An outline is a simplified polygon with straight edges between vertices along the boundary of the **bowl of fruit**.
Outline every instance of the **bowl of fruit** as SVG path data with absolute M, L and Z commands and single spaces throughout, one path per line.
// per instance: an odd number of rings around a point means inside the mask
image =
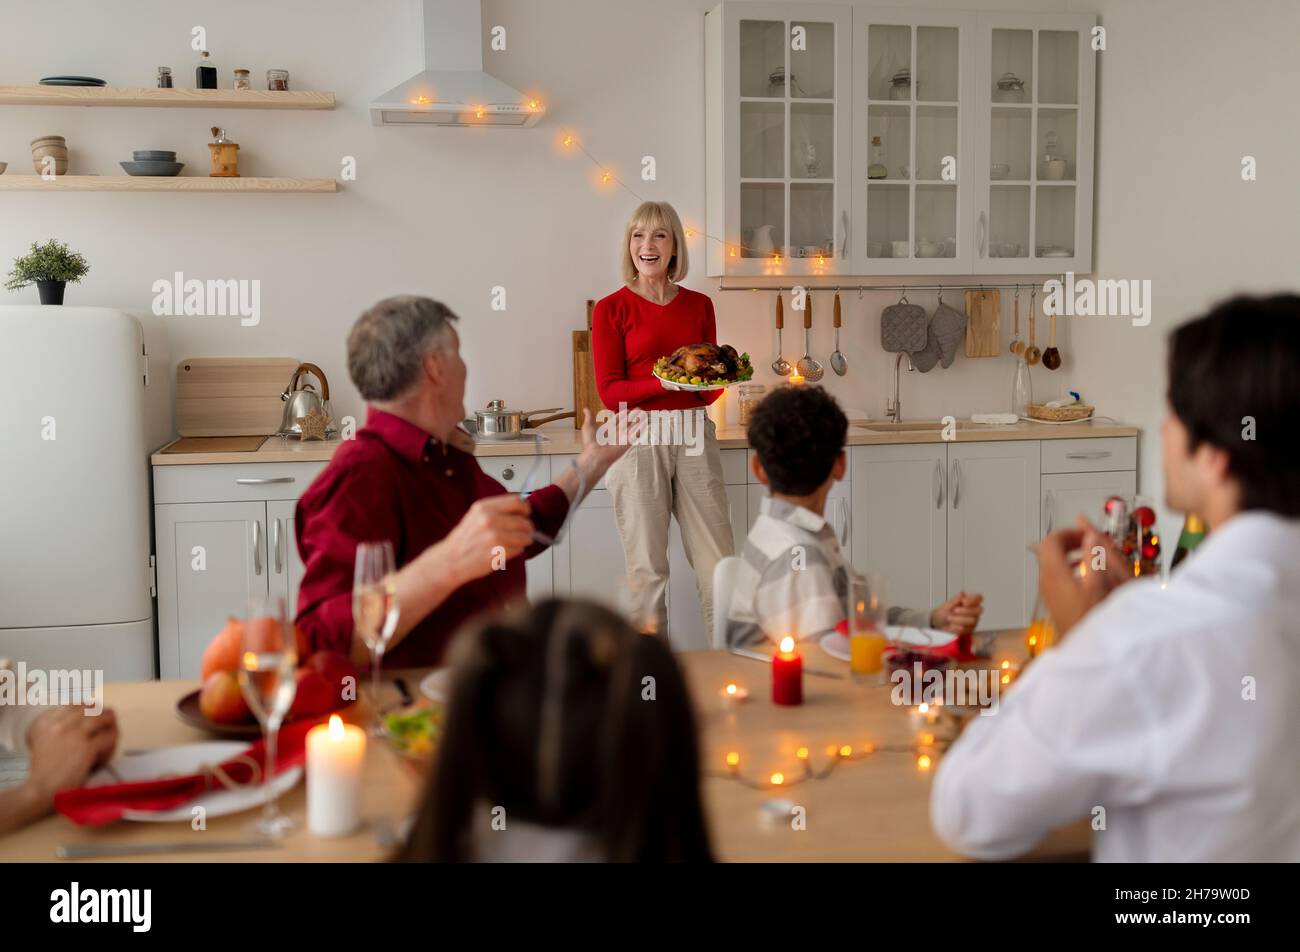
M 444 706 L 439 704 L 422 701 L 413 706 L 387 714 L 384 719 L 384 731 L 389 745 L 407 765 L 422 773 L 432 759 L 442 732 L 444 720 Z
M 751 380 L 753 369 L 748 353 L 739 353 L 729 345 L 716 345 L 709 342 L 680 347 L 671 355 L 659 358 L 652 371 L 666 390 L 704 391 L 720 389 Z

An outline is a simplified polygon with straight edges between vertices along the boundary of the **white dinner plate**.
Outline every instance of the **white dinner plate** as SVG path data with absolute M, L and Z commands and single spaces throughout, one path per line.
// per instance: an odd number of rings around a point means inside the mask
M 203 764 L 216 765 L 239 754 L 250 746 L 247 741 L 212 741 L 203 743 L 166 747 L 140 753 L 120 756 L 110 764 L 119 777 L 112 777 L 105 768 L 98 771 L 89 779 L 87 786 L 108 785 L 123 782 L 127 783 L 157 779 L 169 775 L 184 775 L 197 773 Z M 155 811 L 125 810 L 123 819 L 142 822 L 176 822 L 193 820 L 193 807 L 202 807 L 208 817 L 219 817 L 261 807 L 267 796 L 261 783 L 255 786 L 233 790 L 212 790 L 169 810 Z M 276 796 L 281 795 L 296 785 L 303 773 L 303 767 L 298 765 L 278 775 L 271 784 Z
M 445 704 L 449 701 L 450 685 L 450 668 L 440 668 L 427 675 L 420 683 L 419 688 L 422 695 L 436 703 Z
M 908 626 L 885 626 L 885 635 L 890 642 L 921 647 L 943 647 L 953 642 L 958 637 L 954 633 L 933 629 Z M 832 657 L 846 662 L 850 660 L 849 639 L 835 630 L 823 636 L 820 642 L 821 647 Z

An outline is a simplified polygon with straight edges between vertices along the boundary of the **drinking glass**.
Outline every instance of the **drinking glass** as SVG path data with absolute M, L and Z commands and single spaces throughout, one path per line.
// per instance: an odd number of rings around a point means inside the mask
M 293 827 L 292 819 L 280 812 L 273 782 L 277 755 L 277 743 L 279 730 L 292 704 L 296 690 L 297 646 L 294 632 L 287 615 L 286 598 L 278 595 L 258 595 L 251 600 L 244 620 L 239 649 L 238 680 L 244 697 L 263 729 L 265 741 L 263 781 L 265 800 L 263 815 L 255 829 L 264 835 L 276 838 Z
M 887 582 L 883 576 L 869 573 L 861 576 L 850 574 L 847 587 L 847 629 L 850 651 L 850 670 L 856 676 L 879 674 L 883 671 L 882 658 L 887 646 L 885 627 L 887 619 L 887 606 L 885 596 Z
M 355 554 L 353 601 L 354 625 L 372 655 L 372 669 L 371 702 L 374 708 L 376 721 L 372 732 L 379 735 L 383 732 L 380 700 L 380 678 L 383 655 L 396 627 L 399 615 L 394 576 L 395 566 L 392 544 L 386 540 L 359 543 Z

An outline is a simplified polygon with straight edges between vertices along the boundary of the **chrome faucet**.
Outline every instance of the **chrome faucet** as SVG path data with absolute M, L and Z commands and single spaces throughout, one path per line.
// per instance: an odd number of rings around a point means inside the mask
M 888 402 L 885 410 L 890 422 L 896 424 L 901 422 L 900 386 L 901 363 L 905 357 L 908 363 L 908 371 L 913 372 L 914 368 L 909 352 L 900 351 L 896 360 L 892 380 L 892 399 Z

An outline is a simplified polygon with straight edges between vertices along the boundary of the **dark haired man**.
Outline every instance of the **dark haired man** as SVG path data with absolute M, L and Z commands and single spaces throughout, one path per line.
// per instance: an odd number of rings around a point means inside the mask
M 833 397 L 819 386 L 781 388 L 764 399 L 754 411 L 746 435 L 755 452 L 753 469 L 757 479 L 771 491 L 747 539 L 728 612 L 727 642 L 731 647 L 792 635 L 803 640 L 833 630 L 846 616 L 847 583 L 852 571 L 823 512 L 832 484 L 844 476 L 847 462 L 844 451 L 848 420 Z M 973 631 L 982 611 L 982 596 L 960 593 L 931 611 L 891 607 L 888 611 L 888 623 L 941 629 L 963 634 Z
M 1094 858 L 1109 861 L 1300 861 L 1300 695 L 1293 684 L 1300 667 L 1300 463 L 1294 433 L 1300 409 L 1300 297 L 1236 298 L 1172 332 L 1169 356 L 1168 411 L 1161 430 L 1167 506 L 1203 515 L 1212 532 L 1163 587 L 1156 579 L 1131 580 L 1112 544 L 1086 521 L 1046 537 L 1040 548 L 1040 588 L 1063 643 L 1036 660 L 1000 705 L 997 717 L 977 718 L 943 759 L 931 794 L 931 818 L 937 834 L 957 851 L 990 860 L 1025 852 L 1054 828 L 1079 817 L 1092 817 Z M 1090 565 L 1098 546 L 1107 553 L 1106 570 L 1075 577 L 1067 553 L 1081 547 Z

